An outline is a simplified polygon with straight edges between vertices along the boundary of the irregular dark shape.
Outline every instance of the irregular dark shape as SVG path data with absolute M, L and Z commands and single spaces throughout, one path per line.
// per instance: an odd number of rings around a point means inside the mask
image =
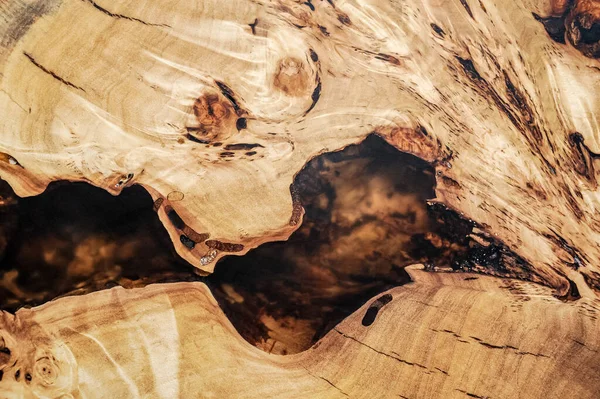
M 180 240 L 182 244 L 190 250 L 194 248 L 196 244 L 195 242 L 185 235 L 181 234 L 183 235 L 180 235 Z
M 525 118 L 527 122 L 533 122 L 533 112 L 530 108 L 525 98 L 519 90 L 515 86 L 506 71 L 503 71 L 503 73 L 509 99 L 516 109 L 520 110 L 522 114 Z
M 234 157 L 235 155 L 235 153 L 230 151 L 225 151 L 218 154 L 223 158 L 227 158 Z
M 567 294 L 565 297 L 559 298 L 561 299 L 569 301 L 577 300 L 581 298 L 581 296 L 577 286 L 572 280 L 568 279 L 567 278 L 569 285 L 569 289 Z
M 203 140 L 196 137 L 188 133 L 187 135 L 186 133 L 186 138 L 191 141 L 201 144 L 207 144 L 211 143 L 207 140 Z M 188 128 L 187 127 L 188 131 L 192 130 L 196 130 L 192 128 Z
M 124 188 L 119 195 L 115 196 L 104 190 L 85 183 L 54 182 L 40 195 L 21 199 L 13 205 L 8 206 L 0 205 L 0 232 L 9 228 L 6 252 L 0 256 L 0 309 L 13 312 L 24 306 L 36 306 L 63 295 L 83 294 L 118 286 L 130 288 L 166 281 L 196 281 L 200 280 L 193 267 L 176 254 L 169 234 L 153 210 L 154 204 L 164 207 L 169 203 L 162 196 L 154 201 L 150 195 L 142 186 L 136 185 Z M 13 283 L 19 287 L 17 291 L 9 289 L 1 279 L 12 270 L 19 273 Z M 201 242 L 208 238 L 207 234 L 194 236 L 187 227 L 176 234 L 184 234 L 193 240 L 199 237 Z M 9 350 L 0 336 L 0 367 Z M 0 197 L 9 198 L 4 192 L 0 190 Z
M 315 7 L 314 6 L 310 1 L 307 1 L 303 3 L 303 4 L 307 6 L 312 10 L 310 11 L 315 11 Z
M 156 199 L 153 204 L 153 209 L 156 213 L 159 210 L 162 205 L 164 201 L 164 198 L 160 197 Z
M 569 135 L 569 142 L 576 150 L 574 157 L 575 169 L 577 173 L 585 177 L 596 187 L 596 180 L 594 163 L 593 161 L 600 158 L 600 154 L 593 152 L 585 143 L 584 137 L 578 132 L 574 132 Z
M 329 35 L 330 37 L 330 33 L 327 31 L 326 27 L 320 25 L 318 26 L 322 34 L 323 34 L 328 37 Z
M 219 81 L 215 81 L 215 83 L 219 88 L 222 94 L 229 100 L 236 112 L 237 113 L 239 114 L 240 108 L 235 98 L 234 91 L 230 88 L 224 83 Z
M 587 260 L 584 254 L 581 253 L 577 250 L 571 245 L 559 234 L 555 230 L 551 229 L 552 234 L 545 234 L 544 236 L 555 243 L 568 253 L 573 259 L 573 263 L 568 263 L 569 267 L 573 268 L 575 270 L 579 270 L 583 265 L 585 267 L 584 260 Z
M 391 294 L 384 294 L 372 303 L 372 304 L 368 309 L 362 320 L 362 326 L 368 326 L 372 325 L 380 309 L 391 301 L 393 298 Z
M 380 60 L 388 62 L 395 65 L 401 65 L 401 63 L 399 59 L 393 56 L 388 54 L 379 53 L 374 57 Z
M 261 144 L 253 143 L 238 143 L 234 144 L 229 144 L 224 147 L 224 149 L 228 151 L 251 150 L 255 148 L 264 148 Z
M 317 85 L 313 92 L 311 96 L 312 102 L 311 106 L 310 106 L 304 114 L 305 115 L 309 113 L 316 105 L 320 97 L 321 91 L 321 82 L 319 77 L 317 80 Z
M 313 62 L 317 62 L 319 58 L 318 57 L 317 53 L 312 49 L 310 49 L 309 52 L 310 52 L 310 56 Z
M 223 252 L 239 252 L 244 250 L 244 246 L 241 244 L 227 243 L 216 240 L 209 240 L 204 243 L 210 248 L 216 249 Z
M 256 27 L 258 23 L 258 19 L 256 18 L 254 22 L 250 24 L 249 25 L 251 29 L 253 35 L 257 34 L 256 33 Z
M 538 21 L 542 23 L 546 31 L 551 39 L 556 42 L 562 44 L 566 44 L 565 35 L 566 31 L 565 20 L 565 16 L 557 17 L 548 17 L 544 18 L 535 13 L 533 13 L 534 18 Z
M 167 206 L 165 210 L 166 213 L 172 225 L 176 228 L 180 230 L 184 229 L 186 225 L 185 223 L 177 213 L 171 206 Z
M 352 25 L 352 23 L 348 15 L 344 13 L 340 12 L 338 12 L 337 17 L 340 22 L 345 25 L 348 26 Z
M 570 43 L 584 55 L 590 58 L 600 58 L 600 21 L 599 8 L 594 9 L 594 2 L 586 2 L 580 1 L 571 11 L 568 15 L 565 21 L 566 31 L 566 36 Z M 588 10 L 587 6 L 591 6 Z
M 36 61 L 29 53 L 25 52 L 24 51 L 24 56 L 29 59 L 30 62 L 44 72 L 64 84 L 68 86 L 84 92 L 86 92 L 84 89 L 70 82 L 59 76 L 55 73 L 54 72 L 49 70 Z
M 445 33 L 443 29 L 436 24 L 435 23 L 431 23 L 430 25 L 436 34 L 440 36 L 440 37 L 444 37 L 445 35 Z
M 247 127 L 247 122 L 246 118 L 238 118 L 236 121 L 236 129 L 239 130 L 246 129 Z
M 475 233 L 474 228 L 481 229 L 479 225 L 471 220 L 465 218 L 456 212 L 439 203 L 434 203 L 429 206 L 428 211 L 434 227 L 430 233 L 413 235 L 413 248 L 411 254 L 416 258 L 420 258 L 429 269 L 448 268 L 456 271 L 477 272 L 499 276 L 508 276 L 538 282 L 543 280 L 533 272 L 529 263 L 514 252 L 499 240 L 484 233 Z M 473 236 L 479 237 L 476 241 Z
M 186 225 L 184 229 L 183 228 L 183 233 L 190 239 L 196 243 L 204 242 L 206 240 L 210 237 L 210 234 L 206 233 L 198 233 L 190 227 Z
M 469 15 L 470 17 L 474 19 L 474 17 L 470 7 L 467 1 L 468 0 L 460 0 L 461 3 Z
M 478 81 L 483 81 L 482 77 L 476 69 L 471 59 L 465 59 L 458 56 L 454 57 L 458 60 L 466 74 L 470 77 L 471 80 Z

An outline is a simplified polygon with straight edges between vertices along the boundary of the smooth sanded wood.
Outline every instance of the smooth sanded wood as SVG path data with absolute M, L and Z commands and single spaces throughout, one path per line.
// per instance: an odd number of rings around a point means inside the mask
M 598 335 L 600 302 L 592 297 L 566 303 L 552 296 L 550 289 L 522 281 L 467 274 L 428 273 L 415 265 L 407 268 L 414 281 L 374 298 L 336 327 L 308 351 L 290 356 L 270 355 L 248 344 L 237 333 L 221 311 L 206 286 L 201 283 L 181 283 L 154 285 L 141 289 L 116 288 L 79 297 L 63 298 L 29 310 L 20 310 L 13 316 L 4 312 L 0 326 L 0 359 L 4 365 L 0 397 L 101 398 L 227 398 L 469 398 L 597 398 L 600 393 L 600 339 Z
M 581 275 L 592 289 L 600 287 L 599 202 L 595 165 L 599 149 L 597 116 L 600 75 L 592 30 L 598 11 L 597 1 L 467 0 L 266 1 L 155 1 L 54 0 L 50 2 L 17 0 L 1 4 L 0 109 L 0 175 L 22 196 L 39 194 L 52 180 L 87 181 L 117 195 L 126 185 L 141 184 L 148 190 L 179 254 L 205 272 L 211 272 L 218 258 L 226 254 L 242 254 L 261 243 L 288 237 L 301 221 L 302 211 L 289 188 L 295 174 L 315 155 L 345 147 L 375 131 L 399 149 L 434 163 L 437 173 L 436 199 L 475 221 L 525 259 L 535 279 L 567 293 L 569 280 Z M 558 18 L 562 34 L 549 35 L 545 18 Z

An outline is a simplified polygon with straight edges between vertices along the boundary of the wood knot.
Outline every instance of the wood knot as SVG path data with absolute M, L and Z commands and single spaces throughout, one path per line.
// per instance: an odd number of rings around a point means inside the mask
M 304 62 L 297 58 L 289 57 L 281 60 L 278 64 L 274 79 L 274 86 L 289 96 L 301 96 L 306 95 L 310 88 L 309 75 L 306 69 Z
M 41 385 L 46 386 L 50 386 L 54 385 L 58 377 L 59 373 L 59 369 L 54 360 L 47 356 L 41 358 L 37 360 L 34 366 L 33 372 L 33 376 Z
M 228 138 L 236 129 L 236 121 L 238 121 L 238 117 L 247 114 L 240 107 L 233 92 L 227 85 L 222 82 L 215 82 L 221 93 L 205 93 L 195 100 L 193 107 L 193 112 L 196 122 L 186 128 L 188 132 L 187 138 L 193 141 L 203 143 L 208 143 L 217 138 L 222 139 Z

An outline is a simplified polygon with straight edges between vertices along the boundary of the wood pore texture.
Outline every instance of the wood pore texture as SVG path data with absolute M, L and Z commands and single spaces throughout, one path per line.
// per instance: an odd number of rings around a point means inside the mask
M 566 397 L 597 398 L 600 393 L 600 367 L 599 304 L 597 299 L 584 298 L 573 302 L 563 302 L 551 296 L 551 289 L 522 281 L 459 273 L 432 273 L 422 271 L 420 266 L 410 266 L 408 270 L 414 282 L 391 290 L 375 298 L 341 323 L 309 350 L 297 355 L 269 355 L 244 341 L 229 322 L 204 284 L 200 283 L 163 284 L 128 290 L 119 287 L 79 297 L 63 298 L 30 310 L 19 310 L 14 317 L 5 313 L 2 322 L 2 338 L 12 354 L 1 385 L 3 398 L 38 397 L 61 398 L 156 398 L 344 398 L 402 397 L 453 398 L 479 397 L 502 398 L 530 397 L 562 398 Z
M 517 259 L 500 277 L 424 271 L 418 266 L 409 267 L 413 282 L 374 297 L 305 352 L 287 356 L 269 355 L 244 341 L 219 308 L 209 289 L 201 282 L 158 284 L 129 290 L 119 287 L 1 315 L 0 324 L 0 398 L 397 398 L 600 398 L 600 341 L 598 316 L 600 287 L 600 194 L 598 190 L 600 58 L 600 0 L 313 0 L 308 2 L 288 0 L 0 0 L 0 175 L 21 198 L 42 193 L 52 181 L 87 182 L 117 196 L 127 186 L 139 185 L 147 190 L 178 254 L 203 274 L 211 273 L 222 256 L 242 255 L 264 243 L 287 239 L 302 223 L 304 211 L 293 183 L 296 175 L 314 157 L 359 143 L 373 132 L 400 151 L 415 155 L 434 166 L 436 197 L 429 200 L 455 211 Z

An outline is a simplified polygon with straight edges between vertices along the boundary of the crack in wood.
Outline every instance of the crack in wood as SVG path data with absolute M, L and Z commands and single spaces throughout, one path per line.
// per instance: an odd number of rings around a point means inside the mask
M 366 347 L 371 350 L 377 353 L 385 356 L 406 365 L 413 366 L 423 369 L 429 370 L 429 368 L 421 364 L 404 360 L 400 358 L 398 353 L 394 352 L 391 354 L 378 350 L 366 344 L 354 337 L 349 335 L 342 332 L 337 328 L 332 329 L 342 336 L 355 342 Z
M 349 395 L 342 390 L 325 377 L 312 373 L 307 367 L 303 366 L 303 368 L 307 371 L 309 375 L 318 379 L 320 379 L 326 382 L 342 394 L 347 397 L 349 397 Z
M 64 84 L 68 86 L 84 92 L 86 92 L 83 88 L 76 85 L 66 80 L 58 75 L 54 72 L 48 69 L 36 61 L 29 53 L 25 52 L 23 52 L 24 56 L 28 58 L 30 62 L 45 73 L 51 76 L 55 79 Z
M 92 0 L 84 0 L 88 3 L 101 12 L 113 18 L 118 19 L 123 19 L 131 21 L 140 23 L 144 25 L 150 26 L 161 27 L 165 27 L 172 28 L 170 25 L 166 24 L 149 23 L 138 18 L 128 16 L 121 14 L 111 12 L 101 6 Z

